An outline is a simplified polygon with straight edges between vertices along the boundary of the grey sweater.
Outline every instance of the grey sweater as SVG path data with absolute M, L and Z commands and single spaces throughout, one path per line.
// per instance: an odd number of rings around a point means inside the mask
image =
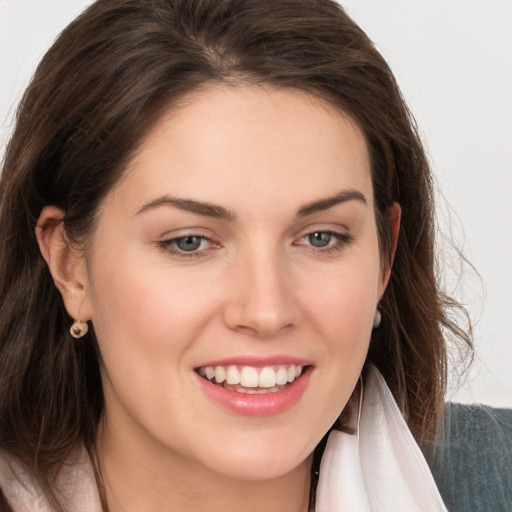
M 486 406 L 470 406 L 458 404 L 449 404 L 446 409 L 444 431 L 437 442 L 432 456 L 428 457 L 428 461 L 440 492 L 449 512 L 512 512 L 512 410 L 491 408 Z

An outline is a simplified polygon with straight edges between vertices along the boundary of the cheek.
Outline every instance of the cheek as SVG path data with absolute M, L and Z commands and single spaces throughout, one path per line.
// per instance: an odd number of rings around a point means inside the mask
M 318 368 L 323 376 L 322 388 L 331 399 L 321 407 L 325 407 L 319 415 L 324 415 L 334 420 L 341 411 L 355 386 L 366 357 L 371 336 L 374 315 L 378 298 L 379 274 L 378 255 L 374 258 L 355 253 L 353 260 L 347 261 L 337 269 L 333 269 L 317 283 L 323 286 L 310 286 L 308 291 L 304 295 L 310 307 L 302 309 L 310 311 L 310 321 L 323 343 L 318 353 Z
M 350 332 L 367 332 L 372 323 L 378 299 L 379 279 L 378 265 L 369 265 L 361 263 L 346 266 L 325 276 L 313 286 L 309 286 L 304 294 L 304 298 L 310 305 L 308 309 L 315 315 L 317 323 L 332 331 L 333 336 L 336 332 L 348 334 Z M 348 336 L 344 340 L 340 338 L 340 342 L 349 342 L 352 337 Z
M 307 295 L 308 307 L 304 306 L 302 311 L 308 311 L 310 316 L 307 320 L 310 329 L 314 329 L 311 339 L 315 339 L 316 372 L 312 375 L 315 390 L 313 412 L 305 421 L 305 425 L 312 431 L 317 431 L 319 436 L 338 418 L 354 390 L 365 361 L 371 336 L 373 320 L 377 298 L 378 274 L 371 265 L 359 265 L 360 259 L 357 265 L 350 265 L 350 269 L 340 269 L 321 282 L 317 281 L 316 286 L 310 286 Z
M 95 273 L 91 288 L 94 301 L 93 323 L 100 348 L 103 364 L 104 389 L 110 414 L 122 417 L 127 412 L 131 417 L 144 419 L 159 436 L 164 438 L 165 425 L 171 425 L 176 419 L 166 415 L 174 411 L 183 386 L 190 378 L 190 350 L 199 338 L 215 309 L 215 301 L 211 301 L 213 291 L 191 285 L 191 280 L 183 275 L 173 275 L 165 268 L 141 262 L 140 258 L 126 254 L 121 258 L 116 258 L 112 252 L 109 256 L 98 253 Z
M 200 286 L 194 286 L 195 280 L 184 274 L 179 275 L 173 274 L 164 268 L 143 262 L 138 258 L 125 255 L 122 259 L 99 254 L 95 268 L 99 270 L 93 274 L 94 278 L 92 284 L 93 322 L 105 360 L 108 351 L 122 351 L 129 346 L 134 359 L 167 354 L 171 351 L 179 351 L 201 330 L 215 308 L 215 287 L 209 282 Z

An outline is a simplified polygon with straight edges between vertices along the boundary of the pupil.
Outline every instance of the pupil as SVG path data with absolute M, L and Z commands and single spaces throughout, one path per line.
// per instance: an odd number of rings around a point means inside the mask
M 317 232 L 310 235 L 309 234 L 309 239 L 312 246 L 317 247 L 324 247 L 328 245 L 330 243 L 331 239 L 331 234 L 326 232 Z
M 177 241 L 177 245 L 180 250 L 188 252 L 195 251 L 200 247 L 201 243 L 201 238 L 196 236 L 189 236 L 187 237 L 181 238 Z

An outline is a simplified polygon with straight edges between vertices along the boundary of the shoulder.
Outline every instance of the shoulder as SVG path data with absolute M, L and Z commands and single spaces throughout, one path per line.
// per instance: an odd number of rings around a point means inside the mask
M 478 405 L 447 404 L 445 413 L 443 429 L 435 445 L 430 461 L 432 472 L 442 496 L 450 512 L 466 511 L 470 512 L 491 511 L 496 512 L 512 510 L 512 410 L 494 408 Z
M 10 512 L 14 509 L 11 507 L 19 501 L 18 496 L 22 495 L 29 496 L 33 496 L 35 491 L 33 483 L 28 475 L 23 469 L 23 465 L 15 458 L 2 449 L 0 449 L 0 512 Z M 18 509 L 17 505 L 14 510 Z
M 44 506 L 44 499 L 41 491 L 35 480 L 26 469 L 23 462 L 0 447 L 0 512 L 10 512 L 35 510 L 43 512 L 47 510 Z
M 55 478 L 55 489 L 58 489 L 58 498 L 61 502 L 65 510 L 71 510 L 78 512 L 101 512 L 102 508 L 93 468 L 88 452 L 80 445 L 73 450 L 62 464 L 58 473 Z M 19 460 L 0 449 L 0 512 L 26 512 L 30 511 L 47 512 L 54 510 L 46 494 L 42 489 L 37 480 Z

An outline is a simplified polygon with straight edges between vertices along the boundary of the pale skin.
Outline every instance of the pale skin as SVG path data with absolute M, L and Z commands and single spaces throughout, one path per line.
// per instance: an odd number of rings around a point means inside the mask
M 106 405 L 97 440 L 98 456 L 110 511 L 186 511 L 307 512 L 312 451 L 343 409 L 357 382 L 367 352 L 376 305 L 384 292 L 391 269 L 382 267 L 378 244 L 368 152 L 362 133 L 352 121 L 328 103 L 296 91 L 239 85 L 212 86 L 191 94 L 178 108 L 171 109 L 154 127 L 121 180 L 108 195 L 101 209 L 87 256 L 69 244 L 60 223 L 37 231 L 39 244 L 71 318 L 93 323 L 103 357 L 102 375 Z M 236 414 L 205 395 L 198 384 L 197 368 L 209 360 L 231 357 L 297 356 L 312 363 L 309 384 L 296 404 L 277 414 L 259 417 Z M 401 208 L 395 204 L 387 213 L 396 245 Z M 38 226 L 64 215 L 55 206 L 44 208 Z

